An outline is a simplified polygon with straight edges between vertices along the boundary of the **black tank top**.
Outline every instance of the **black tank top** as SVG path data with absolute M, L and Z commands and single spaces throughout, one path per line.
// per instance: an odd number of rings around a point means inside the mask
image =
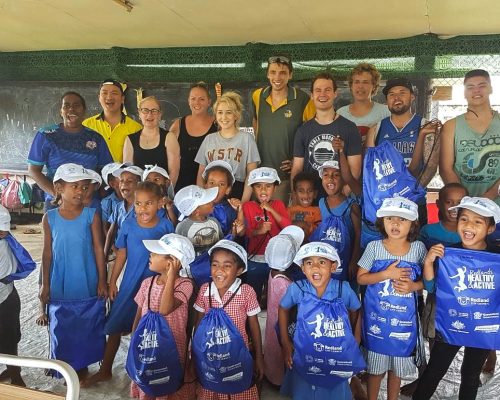
M 186 186 L 196 184 L 196 179 L 199 167 L 198 163 L 194 162 L 197 153 L 205 137 L 211 133 L 217 132 L 217 126 L 215 122 L 213 123 L 205 134 L 199 137 L 192 137 L 187 131 L 185 121 L 186 117 L 182 117 L 180 120 L 180 125 L 178 141 L 179 142 L 181 159 L 180 162 L 180 171 L 175 190 L 176 192 Z
M 142 130 L 128 136 L 131 142 L 134 151 L 133 160 L 134 165 L 144 169 L 146 165 L 157 165 L 168 171 L 168 164 L 167 159 L 165 142 L 167 134 L 165 130 L 160 128 L 160 140 L 157 147 L 150 149 L 144 149 L 140 147 L 140 137 Z

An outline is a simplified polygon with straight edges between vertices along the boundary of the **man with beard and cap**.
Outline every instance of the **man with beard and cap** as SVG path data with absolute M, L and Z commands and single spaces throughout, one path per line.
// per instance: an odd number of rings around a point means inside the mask
M 387 81 L 386 85 L 383 90 L 383 93 L 386 97 L 387 105 L 391 115 L 385 118 L 367 132 L 366 147 L 374 147 L 386 141 L 391 142 L 394 146 L 403 156 L 405 163 L 409 170 L 414 176 L 418 176 L 423 166 L 424 141 L 426 136 L 436 132 L 436 126 L 439 130 L 442 124 L 438 121 L 433 121 L 428 124 L 424 117 L 414 113 L 411 109 L 412 104 L 415 99 L 414 91 L 412 83 L 407 78 L 395 78 Z
M 131 134 L 137 132 L 142 129 L 141 125 L 130 117 L 126 116 L 123 110 L 125 98 L 125 93 L 126 86 L 111 78 L 103 81 L 100 87 L 98 98 L 103 111 L 98 114 L 88 118 L 83 121 L 83 125 L 99 133 L 105 140 L 114 162 L 123 162 L 123 149 L 126 137 Z

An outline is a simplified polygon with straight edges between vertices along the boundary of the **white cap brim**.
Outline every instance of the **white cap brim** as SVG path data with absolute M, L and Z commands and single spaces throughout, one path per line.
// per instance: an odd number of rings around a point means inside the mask
M 377 210 L 376 215 L 376 216 L 380 218 L 385 217 L 393 217 L 391 216 L 399 217 L 412 221 L 414 221 L 418 219 L 418 214 L 409 211 L 398 207 L 392 208 L 389 207 L 387 208 Z
M 448 210 L 457 210 L 461 208 L 463 209 L 467 209 L 480 215 L 484 217 L 490 217 L 494 218 L 495 224 L 498 224 L 500 221 L 500 215 L 495 215 L 495 213 L 491 210 L 483 208 L 485 207 L 478 206 L 474 204 L 468 204 L 462 205 L 464 204 L 460 205 L 459 205 L 448 208 Z
M 302 244 L 304 240 L 305 236 L 304 230 L 301 228 L 297 226 L 293 225 L 289 225 L 281 230 L 278 235 L 287 235 L 291 236 L 296 243 L 299 248 Z
M 248 263 L 247 254 L 245 250 L 239 245 L 235 242 L 225 239 L 220 240 L 207 251 L 210 256 L 212 252 L 217 249 L 225 249 L 237 255 L 244 264 L 244 269 L 242 273 L 247 272 Z
M 143 240 L 143 243 L 147 250 L 152 253 L 164 255 L 172 255 L 180 261 L 183 268 L 188 268 L 189 264 L 184 261 L 185 259 L 184 255 L 176 249 L 170 246 L 165 245 L 162 241 L 158 240 Z

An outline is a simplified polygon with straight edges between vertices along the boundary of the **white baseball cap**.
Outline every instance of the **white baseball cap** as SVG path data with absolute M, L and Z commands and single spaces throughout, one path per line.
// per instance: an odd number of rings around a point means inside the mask
M 195 251 L 193 245 L 189 239 L 181 235 L 173 233 L 170 233 L 163 236 L 158 240 L 143 240 L 143 243 L 147 250 L 153 253 L 165 255 L 171 255 L 178 259 L 181 263 L 183 269 L 189 269 L 189 264 L 193 262 L 195 258 Z
M 227 162 L 223 160 L 214 160 L 207 164 L 202 174 L 202 178 L 205 180 L 207 179 L 207 175 L 211 168 L 216 167 L 221 167 L 229 171 L 230 172 L 231 180 L 230 184 L 233 185 L 235 181 L 235 177 L 231 165 Z
M 325 242 L 311 242 L 302 246 L 297 253 L 293 261 L 295 263 L 298 265 L 302 265 L 303 259 L 314 256 L 322 257 L 332 261 L 337 262 L 337 267 L 340 267 L 341 263 L 339 256 L 336 249 L 331 245 Z
M 248 187 L 256 183 L 271 183 L 278 182 L 279 185 L 281 182 L 277 172 L 274 168 L 265 167 L 261 167 L 255 169 L 250 172 L 248 179 Z
M 329 160 L 325 162 L 319 167 L 318 172 L 321 179 L 323 174 L 324 169 L 330 168 L 335 169 L 340 169 L 340 166 L 338 161 L 336 160 Z
M 95 177 L 85 168 L 81 165 L 72 163 L 67 163 L 59 166 L 56 171 L 52 182 L 57 182 L 58 180 L 62 180 L 66 182 L 76 182 L 82 180 L 89 180 L 93 183 L 98 183 Z
M 377 210 L 376 215 L 378 217 L 384 217 L 395 216 L 407 219 L 407 220 L 414 221 L 418 219 L 418 208 L 417 204 L 410 200 L 406 198 L 402 197 L 393 197 L 384 199 L 381 207 Z
M 143 171 L 140 167 L 133 165 L 126 165 L 128 166 L 123 166 L 113 171 L 113 176 L 118 177 L 124 172 L 128 172 L 133 174 L 139 176 L 140 179 L 142 179 Z
M 10 232 L 11 221 L 11 217 L 9 211 L 4 206 L 0 205 L 0 231 L 5 231 Z
M 178 220 L 180 221 L 189 216 L 200 206 L 208 203 L 214 201 L 218 194 L 218 187 L 214 187 L 209 189 L 204 189 L 196 185 L 190 185 L 181 189 L 175 194 L 174 203 L 180 213 Z
M 112 175 L 114 171 L 122 167 L 124 164 L 116 162 L 112 162 L 112 163 L 107 164 L 102 168 L 101 175 L 106 186 L 105 189 L 109 189 L 108 181 L 108 177 L 110 174 Z
M 286 227 L 277 235 L 270 239 L 265 250 L 265 259 L 270 268 L 280 271 L 285 271 L 293 262 L 294 258 L 304 239 L 304 231 L 297 226 L 291 225 Z
M 246 250 L 242 246 L 235 242 L 230 240 L 225 239 L 221 239 L 207 251 L 210 256 L 212 252 L 217 249 L 224 249 L 228 250 L 232 252 L 238 256 L 243 263 L 244 267 L 243 273 L 247 271 L 247 260 L 248 258 Z
M 147 177 L 150 173 L 155 172 L 165 177 L 165 178 L 170 180 L 170 178 L 167 171 L 163 168 L 156 165 L 145 165 L 145 169 L 142 176 L 142 180 L 145 181 Z
M 87 169 L 88 173 L 91 175 L 93 183 L 98 183 L 99 185 L 97 188 L 101 186 L 102 184 L 102 179 L 100 175 L 95 171 L 90 169 Z
M 474 197 L 464 196 L 461 201 L 459 205 L 449 208 L 449 210 L 457 209 L 462 208 L 467 209 L 476 213 L 484 217 L 493 217 L 496 225 L 500 222 L 500 207 L 493 201 L 487 198 L 479 197 Z

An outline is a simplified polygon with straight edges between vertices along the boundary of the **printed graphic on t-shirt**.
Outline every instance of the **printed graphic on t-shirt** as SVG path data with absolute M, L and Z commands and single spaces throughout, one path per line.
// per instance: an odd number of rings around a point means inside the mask
M 311 165 L 314 169 L 318 170 L 322 164 L 335 158 L 335 152 L 332 146 L 332 140 L 338 135 L 334 134 L 322 134 L 313 138 L 310 142 L 308 146 L 308 153 L 309 161 Z

